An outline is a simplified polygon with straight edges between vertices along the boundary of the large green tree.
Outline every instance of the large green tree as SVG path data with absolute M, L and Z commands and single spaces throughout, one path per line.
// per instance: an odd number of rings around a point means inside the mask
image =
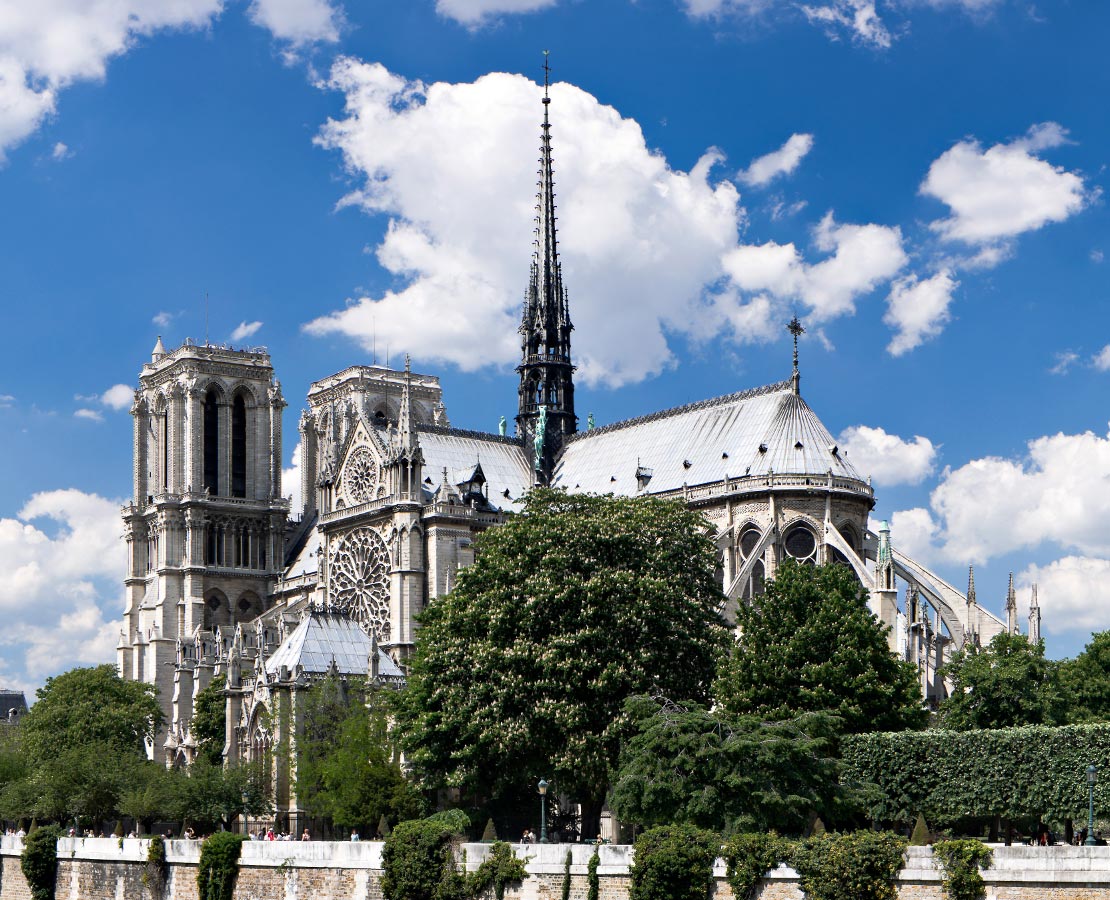
M 1068 724 L 1080 724 L 1110 721 L 1110 630 L 1093 634 L 1090 641 L 1078 656 L 1058 664 L 1059 685 L 1067 704 L 1065 716 Z
M 942 703 L 939 710 L 939 727 L 955 730 L 1007 728 L 1028 725 L 1061 725 L 1065 718 L 1065 703 L 1060 691 L 1055 663 L 1045 658 L 1044 642 L 1031 643 L 1023 635 L 1000 633 L 985 647 L 970 646 L 955 653 L 941 674 L 953 684 L 950 694 Z
M 926 720 L 915 670 L 910 664 L 896 659 L 887 646 L 887 630 L 868 609 L 866 592 L 848 567 L 837 564 L 815 567 L 787 560 L 778 568 L 775 578 L 766 582 L 766 593 L 737 610 L 739 638 L 716 686 L 717 699 L 729 713 L 783 720 L 804 712 L 824 712 L 837 716 L 844 733 L 921 728 Z
M 723 598 L 714 576 L 716 553 L 703 518 L 672 501 L 578 495 L 543 489 L 528 494 L 522 514 L 478 538 L 475 564 L 461 572 L 454 591 L 428 608 L 398 716 L 409 758 L 428 786 L 457 786 L 472 796 L 510 794 L 534 785 L 542 776 L 583 805 L 583 833 L 594 831 L 628 723 L 623 701 L 636 694 L 660 694 L 700 702 L 708 701 L 713 674 L 728 639 L 719 611 Z
M 196 695 L 190 731 L 197 744 L 198 755 L 213 765 L 221 765 L 223 757 L 223 751 L 226 739 L 226 702 L 225 693 L 226 677 L 221 675 L 214 678 L 211 683 Z

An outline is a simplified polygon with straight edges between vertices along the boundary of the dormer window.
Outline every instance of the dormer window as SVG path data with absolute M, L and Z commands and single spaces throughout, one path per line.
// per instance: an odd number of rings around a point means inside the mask
M 768 449 L 767 443 L 761 443 L 758 449 L 760 454 L 765 454 Z
M 803 449 L 803 445 L 801 441 L 797 441 L 794 446 L 795 450 L 799 450 Z

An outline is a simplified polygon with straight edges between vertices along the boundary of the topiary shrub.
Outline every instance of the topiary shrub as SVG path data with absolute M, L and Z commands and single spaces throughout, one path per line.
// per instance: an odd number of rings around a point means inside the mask
M 951 900 L 982 900 L 986 897 L 985 886 L 980 870 L 990 868 L 993 862 L 993 851 L 977 839 L 938 841 L 933 847 L 934 863 L 942 872 L 942 885 L 945 896 Z
M 387 900 L 461 900 L 466 894 L 465 880 L 456 870 L 452 846 L 456 830 L 444 821 L 441 813 L 427 819 L 401 822 L 392 830 L 383 847 L 383 865 L 382 890 Z
M 161 900 L 163 895 L 168 874 L 168 864 L 166 858 L 164 839 L 159 835 L 154 835 L 148 844 L 147 859 L 141 878 L 142 883 L 150 893 L 153 900 Z
M 528 877 L 524 861 L 516 858 L 509 843 L 496 841 L 491 845 L 489 854 L 479 867 L 470 877 L 467 884 L 468 892 L 472 897 L 478 897 L 492 886 L 496 900 L 503 900 L 505 888 L 508 884 L 520 883 Z
M 568 849 L 565 857 L 561 900 L 570 900 L 571 880 L 571 869 L 573 853 Z
M 377 831 L 379 838 L 383 840 L 388 837 L 392 830 L 385 814 L 383 813 L 379 820 Z
M 49 825 L 35 828 L 24 838 L 24 848 L 21 855 L 21 869 L 30 887 L 32 900 L 53 900 L 54 896 L 57 870 L 57 841 L 60 836 L 60 830 L 57 826 Z
M 815 835 L 795 845 L 790 861 L 799 875 L 801 889 L 808 900 L 897 900 L 896 880 L 903 865 L 906 839 L 888 832 L 857 831 L 852 833 Z
M 927 824 L 923 815 L 919 811 L 917 819 L 909 842 L 911 846 L 925 846 L 931 843 L 931 834 Z
M 498 836 L 494 821 L 491 816 L 487 821 L 481 837 L 482 842 L 493 842 L 498 840 Z
M 122 820 L 117 819 L 113 832 L 113 836 L 119 839 L 121 839 L 125 836 L 125 832 Z
M 595 847 L 594 851 L 588 862 L 587 871 L 587 881 L 588 887 L 587 900 L 599 900 L 599 879 L 597 871 L 600 859 L 598 849 Z
M 736 900 L 753 900 L 758 886 L 767 873 L 789 858 L 790 852 L 789 843 L 774 832 L 741 834 L 735 835 L 726 843 L 723 854 L 727 864 L 727 877 Z
M 217 832 L 205 840 L 202 844 L 197 873 L 198 900 L 232 900 L 238 872 L 238 865 L 244 836 L 229 832 Z
M 659 826 L 648 830 L 638 837 L 635 844 L 635 854 L 630 873 L 630 900 L 704 900 L 708 895 L 712 879 L 712 866 L 720 846 L 719 837 L 713 833 L 688 824 Z

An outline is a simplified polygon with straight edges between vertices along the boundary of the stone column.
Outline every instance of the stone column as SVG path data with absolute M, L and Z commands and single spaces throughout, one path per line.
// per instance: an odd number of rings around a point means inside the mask
M 187 440 L 185 481 L 185 491 L 203 493 L 203 399 L 198 386 L 198 379 L 194 378 L 190 380 L 186 389 L 186 430 Z
M 280 382 L 275 380 L 269 392 L 270 415 L 269 456 L 269 497 L 265 499 L 279 498 L 283 497 L 283 488 L 281 480 L 282 472 L 282 445 L 283 441 L 282 426 L 283 410 L 287 406 L 282 394 Z
M 301 484 L 294 489 L 300 489 L 303 506 L 303 516 L 307 519 L 317 508 L 317 461 L 318 445 L 315 419 L 307 409 L 302 414 L 300 421 L 301 459 Z
M 181 494 L 184 488 L 185 430 L 184 390 L 179 383 L 170 387 L 167 416 L 168 470 L 167 477 L 167 490 L 172 493 Z
M 140 507 L 145 504 L 147 495 L 152 492 L 148 489 L 148 450 L 147 434 L 149 426 L 149 411 L 146 400 L 136 391 L 136 400 L 130 411 L 134 420 L 133 437 L 133 499 L 135 504 Z

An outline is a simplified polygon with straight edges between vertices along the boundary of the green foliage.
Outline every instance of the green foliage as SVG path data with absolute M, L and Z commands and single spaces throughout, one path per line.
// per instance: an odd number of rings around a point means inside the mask
M 454 786 L 471 795 L 495 796 L 533 789 L 540 774 L 584 804 L 583 833 L 592 833 L 617 761 L 624 730 L 623 702 L 630 696 L 652 692 L 704 702 L 728 635 L 718 610 L 724 600 L 715 579 L 716 552 L 700 516 L 671 501 L 590 496 L 539 489 L 527 495 L 524 513 L 478 537 L 475 564 L 460 572 L 455 589 L 423 613 L 421 634 L 399 710 L 399 729 L 413 766 L 428 787 Z
M 1110 630 L 1093 634 L 1090 641 L 1076 658 L 1058 663 L 1058 679 L 1061 692 L 1067 699 L 1066 719 L 1069 725 L 1110 721 Z
M 226 832 L 217 832 L 203 842 L 198 865 L 197 878 L 198 896 L 199 900 L 232 900 L 238 872 L 243 836 Z
M 993 862 L 993 851 L 977 840 L 952 840 L 936 842 L 933 849 L 934 860 L 943 871 L 942 887 L 948 900 L 984 900 L 986 895 L 985 886 L 980 870 L 990 868 Z
M 600 860 L 598 849 L 596 847 L 588 862 L 587 871 L 587 881 L 588 887 L 587 896 L 587 900 L 599 900 L 599 886 L 600 882 L 597 870 Z
M 197 694 L 194 700 L 194 710 L 190 728 L 191 734 L 197 744 L 198 755 L 212 765 L 221 765 L 226 737 L 226 700 L 224 694 L 227 679 L 222 675 L 214 677 L 211 683 Z
M 903 865 L 906 842 L 903 838 L 888 832 L 857 831 L 843 834 L 828 833 L 811 837 L 795 845 L 790 862 L 799 875 L 801 888 L 808 900 L 897 900 L 896 880 Z
M 330 819 L 338 828 L 367 828 L 384 818 L 399 820 L 419 817 L 426 811 L 423 799 L 402 773 L 388 728 L 387 711 L 378 696 L 368 696 L 364 679 L 328 677 L 317 682 L 306 695 L 304 715 L 304 731 L 298 741 L 297 791 L 311 815 Z M 371 699 L 371 710 L 367 709 L 366 700 Z
M 451 843 L 456 831 L 451 826 L 434 818 L 404 821 L 398 824 L 387 839 L 383 851 L 382 891 L 388 900 L 462 900 L 465 893 L 465 882 L 456 871 Z
M 391 832 L 391 828 L 387 817 L 383 814 L 379 819 L 377 832 L 381 839 L 388 837 Z
M 456 808 L 440 811 L 428 817 L 427 821 L 437 823 L 450 830 L 453 835 L 461 837 L 466 837 L 471 827 L 471 820 L 464 811 Z
M 163 894 L 169 870 L 165 852 L 165 846 L 163 838 L 158 834 L 151 838 L 148 846 L 147 861 L 142 874 L 141 881 L 150 893 L 153 900 L 160 900 Z
M 573 854 L 572 850 L 568 849 L 565 857 L 562 889 L 561 894 L 561 900 L 570 900 L 571 880 L 571 869 Z
M 954 730 L 992 729 L 1034 725 L 1055 725 L 1064 723 L 1066 715 L 1065 702 L 1059 688 L 1056 663 L 1045 658 L 1044 641 L 1032 644 L 1021 634 L 999 633 L 984 649 L 973 646 L 956 652 L 940 674 L 954 684 L 950 694 L 942 703 L 939 710 L 939 727 Z
M 524 861 L 516 858 L 510 845 L 504 842 L 494 841 L 486 858 L 467 881 L 468 894 L 473 897 L 478 897 L 492 886 L 496 900 L 503 900 L 505 887 L 510 884 L 520 883 L 528 877 Z
M 784 720 L 803 712 L 824 712 L 838 716 L 844 733 L 921 728 L 925 722 L 915 668 L 889 652 L 885 628 L 869 610 L 867 593 L 850 569 L 838 564 L 816 567 L 802 565 L 788 559 L 778 568 L 775 579 L 766 582 L 766 594 L 755 603 L 739 605 L 736 621 L 741 634 L 716 686 L 718 700 L 730 713 Z
M 751 716 L 739 717 L 720 710 L 709 711 L 694 703 L 676 703 L 639 697 L 628 700 L 625 708 L 635 732 L 622 749 L 611 802 L 620 818 L 648 825 L 687 823 L 721 832 L 775 830 L 800 834 L 817 810 L 827 810 L 837 789 L 837 763 L 833 755 L 834 721 L 827 715 L 812 712 L 784 722 L 767 721 Z
M 172 804 L 176 818 L 196 823 L 217 824 L 229 829 L 233 819 L 240 815 L 256 816 L 271 812 L 270 787 L 260 764 L 241 764 L 227 767 L 213 766 L 199 758 L 186 772 L 174 772 L 171 776 Z
M 967 818 L 1035 819 L 1039 816 L 1058 821 L 1086 817 L 1088 794 L 1085 772 L 1087 765 L 1110 766 L 1110 725 L 1035 727 L 957 732 L 936 730 L 917 733 L 887 733 L 853 736 L 841 742 L 844 781 L 868 786 L 864 807 L 869 818 L 888 826 L 909 827 L 919 812 L 936 828 L 956 827 Z M 1096 816 L 1110 813 L 1110 784 L 1101 779 L 1095 789 Z
M 712 866 L 721 842 L 716 834 L 690 825 L 664 825 L 647 830 L 636 839 L 634 860 L 630 873 L 630 900 L 704 900 L 708 897 L 712 880 Z
M 482 834 L 481 840 L 484 842 L 490 842 L 498 840 L 498 836 L 495 824 L 492 817 L 488 819 Z
M 932 836 L 925 819 L 919 812 L 909 842 L 911 846 L 926 846 L 931 842 Z
M 726 861 L 728 880 L 736 900 L 753 900 L 758 886 L 767 873 L 790 857 L 790 844 L 773 832 L 736 834 L 727 841 L 722 854 Z
M 60 829 L 53 825 L 36 828 L 25 837 L 23 850 L 21 856 L 21 869 L 31 889 L 32 900 L 54 900 L 54 895 L 57 871 L 57 841 L 60 836 Z
M 157 818 L 177 817 L 179 811 L 180 783 L 185 776 L 178 770 L 169 770 L 163 765 L 153 762 L 145 762 L 130 769 L 119 794 L 118 811 L 135 819 L 140 833 L 152 830 L 153 820 Z

